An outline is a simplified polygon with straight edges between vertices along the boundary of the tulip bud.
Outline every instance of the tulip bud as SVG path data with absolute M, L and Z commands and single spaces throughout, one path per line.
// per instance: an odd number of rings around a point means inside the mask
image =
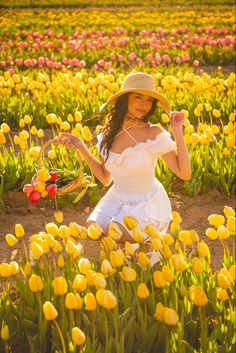
M 60 254 L 57 261 L 57 264 L 59 268 L 63 268 L 65 264 L 63 256 Z
M 79 346 L 84 344 L 85 340 L 86 342 L 86 337 L 83 331 L 77 327 L 73 327 L 72 330 L 72 340 L 74 344 L 75 345 Z
M 32 242 L 31 245 L 31 252 L 32 254 L 36 259 L 41 257 L 43 254 L 44 253 L 43 250 L 42 246 L 40 245 L 36 242 Z
M 119 241 L 121 238 L 123 234 L 117 223 L 113 222 L 112 221 L 109 225 L 107 233 L 109 237 L 110 237 L 115 241 Z
M 86 274 L 88 270 L 92 269 L 91 268 L 91 264 L 89 260 L 85 258 L 81 258 L 78 263 L 79 269 L 82 274 Z
M 225 301 L 229 299 L 229 296 L 227 290 L 222 288 L 218 288 L 217 291 L 216 296 L 218 297 L 216 298 L 222 301 Z
M 166 282 L 163 276 L 163 273 L 160 271 L 155 271 L 153 274 L 154 285 L 158 288 L 164 287 L 166 284 Z
M 90 292 L 86 294 L 84 298 L 85 305 L 85 309 L 89 311 L 92 311 L 96 309 L 96 300 L 94 296 L 91 292 Z
M 10 338 L 8 325 L 4 325 L 1 330 L 1 339 L 5 341 L 6 341 Z
M 208 299 L 204 290 L 201 286 L 197 286 L 193 285 L 190 288 L 189 295 L 190 299 L 195 305 L 199 306 L 203 306 L 207 304 L 208 300 Z
M 65 300 L 65 307 L 70 310 L 72 310 L 76 309 L 77 305 L 77 303 L 76 298 L 74 293 L 70 292 L 71 293 L 67 293 Z
M 99 238 L 103 232 L 102 228 L 96 223 L 91 223 L 93 224 L 90 224 L 87 230 L 88 234 L 88 235 L 91 239 L 95 240 L 99 239 Z
M 165 312 L 164 310 L 164 315 L 163 320 L 165 324 L 170 325 L 172 326 L 177 324 L 179 320 L 179 319 L 178 315 L 174 309 L 170 308 L 166 308 Z
M 41 277 L 37 275 L 33 274 L 29 279 L 29 286 L 32 292 L 36 293 L 37 292 L 42 291 L 42 290 L 44 287 Z
M 65 294 L 67 291 L 67 283 L 66 279 L 62 276 L 58 276 L 60 277 L 55 277 L 53 281 L 54 292 L 56 295 L 60 295 L 60 296 Z
M 132 268 L 125 266 L 122 268 L 122 272 L 121 270 L 120 274 L 121 277 L 124 281 L 131 282 L 136 280 L 136 275 L 137 277 L 136 271 Z
M 76 291 L 80 292 L 84 291 L 87 287 L 87 279 L 82 275 L 77 274 L 73 282 L 72 286 Z
M 140 251 L 138 254 L 138 260 L 139 264 L 143 267 L 146 267 L 150 265 L 150 260 L 148 256 L 144 252 Z
M 141 283 L 141 285 L 140 283 L 137 290 L 137 294 L 139 298 L 146 299 L 150 294 L 148 289 L 145 283 Z
M 161 303 L 157 303 L 154 316 L 156 320 L 161 321 L 163 321 L 164 317 L 164 314 L 166 309 Z
M 138 221 L 135 217 L 131 216 L 126 216 L 123 218 L 123 222 L 128 229 L 131 230 L 132 230 L 137 227 L 138 223 Z
M 15 227 L 15 234 L 17 238 L 21 238 L 25 236 L 25 232 L 23 226 L 20 224 L 16 224 Z
M 50 321 L 51 320 L 55 320 L 58 315 L 58 313 L 54 306 L 53 305 L 50 301 L 46 301 L 43 305 L 43 310 L 46 320 Z
M 59 211 L 58 211 L 54 213 L 54 217 L 57 223 L 62 223 L 63 221 L 63 212 Z
M 168 282 L 173 282 L 175 278 L 175 277 L 173 273 L 170 268 L 166 265 L 165 264 L 162 268 L 162 272 L 164 280 Z
M 104 275 L 108 275 L 113 272 L 114 272 L 114 270 L 111 264 L 107 259 L 103 259 L 101 266 L 101 271 Z
M 15 236 L 11 234 L 7 234 L 5 237 L 5 239 L 7 243 L 10 247 L 14 247 L 18 242 L 18 240 Z

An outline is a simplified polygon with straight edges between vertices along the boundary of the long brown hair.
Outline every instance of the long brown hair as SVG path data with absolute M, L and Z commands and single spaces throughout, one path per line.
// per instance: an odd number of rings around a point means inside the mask
M 117 134 L 121 128 L 125 117 L 127 113 L 128 109 L 128 100 L 129 92 L 120 96 L 117 100 L 114 107 L 111 109 L 111 113 L 106 116 L 105 126 L 99 131 L 103 134 L 103 137 L 100 148 L 100 152 L 102 149 L 105 156 L 106 156 L 105 161 L 106 161 L 114 139 Z M 143 122 L 148 122 L 148 118 L 155 112 L 157 105 L 157 101 L 158 100 L 154 99 L 151 110 L 143 117 Z

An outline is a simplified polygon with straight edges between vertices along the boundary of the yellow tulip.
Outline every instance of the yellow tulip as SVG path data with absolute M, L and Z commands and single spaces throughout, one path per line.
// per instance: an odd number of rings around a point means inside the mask
M 68 293 L 67 294 L 65 300 L 65 307 L 70 310 L 75 310 L 77 307 L 77 303 L 76 298 L 74 293 L 70 292 Z
M 15 275 L 19 273 L 20 269 L 19 271 L 19 266 L 17 262 L 15 261 L 11 261 L 13 262 L 10 262 L 11 275 L 15 276 Z
M 229 296 L 227 290 L 222 288 L 218 288 L 217 291 L 216 295 L 217 299 L 222 300 L 220 301 L 225 301 L 229 299 Z
M 119 267 L 123 265 L 125 260 L 125 258 L 123 252 L 121 250 L 117 250 L 115 251 L 111 251 L 110 254 L 110 262 L 113 267 Z
M 26 276 L 29 276 L 31 272 L 31 265 L 29 261 L 27 261 L 24 267 L 24 272 Z
M 170 120 L 167 114 L 162 114 L 161 117 L 163 123 L 169 123 Z
M 87 278 L 82 275 L 78 274 L 75 278 L 73 282 L 72 286 L 77 292 L 81 292 L 85 290 L 87 287 Z
M 65 262 L 63 256 L 60 254 L 57 261 L 57 264 L 59 268 L 63 268 L 65 264 Z
M 59 237 L 63 239 L 67 239 L 70 238 L 70 230 L 68 226 L 64 225 L 60 225 L 58 229 L 58 233 Z
M 67 119 L 68 122 L 70 123 L 74 122 L 74 116 L 73 118 L 72 114 L 68 114 Z
M 233 148 L 235 145 L 235 136 L 234 134 L 230 134 L 226 139 L 226 144 L 228 148 Z
M 15 234 L 17 238 L 21 238 L 25 236 L 25 232 L 23 226 L 20 224 L 16 224 L 15 227 Z
M 86 336 L 82 330 L 77 327 L 73 327 L 72 330 L 72 338 L 73 344 L 79 346 L 84 344 L 86 340 Z
M 52 160 L 56 159 L 57 156 L 55 151 L 53 150 L 49 150 L 48 153 L 48 158 Z
M 120 273 L 121 278 L 125 281 L 127 282 L 131 282 L 136 280 L 136 275 L 137 277 L 136 271 L 132 268 L 125 266 L 122 269 L 122 271 Z
M 99 304 L 105 308 L 111 310 L 109 309 L 113 309 L 117 304 L 117 300 L 114 294 L 109 290 L 102 290 L 100 288 L 96 294 L 96 297 Z M 102 291 L 99 293 L 100 289 Z
M 50 321 L 51 320 L 55 320 L 58 315 L 58 313 L 56 309 L 53 304 L 49 301 L 46 301 L 43 305 L 43 309 L 44 315 L 46 319 L 46 320 Z
M 180 241 L 182 241 L 184 245 L 186 245 L 187 246 L 192 244 L 192 241 L 191 232 L 187 230 L 184 230 L 179 233 L 179 237 Z
M 164 280 L 171 283 L 172 282 L 175 280 L 175 277 L 171 269 L 166 265 L 165 264 L 162 268 L 162 273 Z
M 154 226 L 150 224 L 150 225 L 145 226 L 144 231 L 148 236 L 154 239 L 160 237 L 161 235 L 160 231 L 157 230 Z
M 155 310 L 154 318 L 159 321 L 163 321 L 164 319 L 164 315 L 166 308 L 162 305 L 164 304 L 158 303 L 157 304 Z
M 38 170 L 37 173 L 37 179 L 42 182 L 44 182 L 48 181 L 51 177 L 48 171 L 49 170 L 47 170 L 43 168 L 42 168 Z
M 218 227 L 220 225 L 224 225 L 225 221 L 225 217 L 221 215 L 215 214 L 213 214 L 209 216 L 208 219 L 209 223 L 215 227 Z
M 46 232 L 54 236 L 55 237 L 59 235 L 59 231 L 58 227 L 55 223 L 51 222 L 52 223 L 47 223 L 45 226 Z
M 1 126 L 1 131 L 4 133 L 9 133 L 10 132 L 10 128 L 8 124 L 4 123 L 2 123 Z
M 91 239 L 95 240 L 100 239 L 98 238 L 102 235 L 103 231 L 101 227 L 96 223 L 91 223 L 93 224 L 90 224 L 87 230 L 88 234 L 88 235 Z
M 18 242 L 18 240 L 15 236 L 11 234 L 7 234 L 5 237 L 5 239 L 7 243 L 10 247 L 14 247 Z
M 138 221 L 135 217 L 131 216 L 126 216 L 124 217 L 123 218 L 123 222 L 128 229 L 131 230 L 132 230 L 137 227 L 138 223 Z
M 121 238 L 123 234 L 121 230 L 116 222 L 111 222 L 109 225 L 107 233 L 109 237 L 113 239 L 115 241 L 119 241 Z
M 30 130 L 31 134 L 35 136 L 36 135 L 37 135 L 38 130 L 37 130 L 36 126 L 32 126 Z
M 82 300 L 79 294 L 77 293 L 75 294 L 76 304 L 76 308 L 74 309 L 78 310 L 82 308 L 82 304 L 83 304 Z
M 224 240 L 228 238 L 229 238 L 230 234 L 229 230 L 224 226 L 222 225 L 220 226 L 218 226 L 217 231 L 218 236 L 220 240 Z
M 165 245 L 169 246 L 173 244 L 174 243 L 174 239 L 173 238 L 170 234 L 166 233 L 168 234 L 164 234 L 163 237 L 163 241 Z
M 204 263 L 202 259 L 203 258 L 199 258 L 195 257 L 192 260 L 192 265 L 193 271 L 200 274 L 201 273 L 204 271 Z
M 98 273 L 94 272 L 92 276 L 93 276 L 93 282 L 94 286 L 98 289 L 101 288 L 105 288 L 107 284 L 106 279 L 105 279 L 103 274 L 102 273 Z
M 174 254 L 173 256 L 172 254 L 171 261 L 172 264 L 176 270 L 182 272 L 186 269 L 187 265 L 187 264 L 183 256 L 179 254 Z
M 190 299 L 195 305 L 200 306 L 204 306 L 208 303 L 208 299 L 204 290 L 201 286 L 197 286 L 193 285 L 190 288 L 189 295 Z
M 166 325 L 170 325 L 172 326 L 177 324 L 179 320 L 179 319 L 178 315 L 174 309 L 170 308 L 166 308 L 164 312 L 163 320 Z
M 158 251 L 162 250 L 163 248 L 163 246 L 161 240 L 157 238 L 153 239 L 152 239 L 151 243 L 152 243 L 153 250 Z
M 33 274 L 29 279 L 29 286 L 32 292 L 36 293 L 42 291 L 44 287 L 41 277 L 37 275 Z
M 221 117 L 221 114 L 219 110 L 215 109 L 213 109 L 212 113 L 214 117 L 219 118 Z
M 76 111 L 74 114 L 75 121 L 78 122 L 82 121 L 82 113 L 80 111 Z
M 34 189 L 40 192 L 41 193 L 43 193 L 45 191 L 46 187 L 46 186 L 45 182 L 40 182 L 40 181 L 36 183 L 35 184 Z
M 138 263 L 143 267 L 151 266 L 150 265 L 150 259 L 145 252 L 141 251 L 138 254 Z
M 82 129 L 82 135 L 85 141 L 92 141 L 93 137 L 93 135 L 91 133 L 90 129 L 86 126 L 85 125 Z
M 96 310 L 96 300 L 93 294 L 93 293 L 90 292 L 86 294 L 84 298 L 85 308 L 85 309 L 89 311 L 93 311 Z
M 174 211 L 173 210 L 171 214 L 172 216 L 172 221 L 178 224 L 182 223 L 182 219 L 179 213 L 180 212 Z
M 207 112 L 212 111 L 212 108 L 210 104 L 206 103 L 205 104 L 205 109 Z
M 153 274 L 154 285 L 158 288 L 164 287 L 166 284 L 166 282 L 163 276 L 163 273 L 160 271 L 155 271 Z
M 10 340 L 8 339 L 10 338 L 8 325 L 4 325 L 1 330 L 1 339 L 4 341 Z
M 132 230 L 132 233 L 134 241 L 138 243 L 144 242 L 144 237 L 143 233 L 138 229 L 136 228 Z
M 78 263 L 78 265 L 79 269 L 82 274 L 86 274 L 88 270 L 92 269 L 91 268 L 91 264 L 89 260 L 85 258 L 81 258 Z
M 21 128 L 25 127 L 25 124 L 24 119 L 20 119 L 19 122 L 19 127 Z
M 176 233 L 180 232 L 180 225 L 177 223 L 173 221 L 172 221 L 170 225 L 170 231 L 173 233 L 175 233 L 178 232 Z
M 145 283 L 142 283 L 138 285 L 137 293 L 138 297 L 142 299 L 147 299 L 145 298 L 149 297 L 150 293 Z
M 235 211 L 233 210 L 234 209 L 228 206 L 225 206 L 223 211 L 227 219 L 231 216 L 235 217 L 233 216 L 235 216 Z
M 43 138 L 44 137 L 44 133 L 42 129 L 39 129 L 37 132 L 38 139 L 39 138 Z
M 11 276 L 11 266 L 7 263 L 4 262 L 0 264 L 0 276 L 6 278 Z
M 102 249 L 109 252 L 110 251 L 114 249 L 116 245 L 116 242 L 112 239 L 109 237 L 102 237 L 100 245 Z
M 232 265 L 229 269 L 228 271 L 230 274 L 232 278 L 232 281 L 235 281 L 236 279 L 236 265 Z
M 63 221 L 63 212 L 59 211 L 57 211 L 54 213 L 54 217 L 57 223 L 62 223 Z
M 224 289 L 228 289 L 231 285 L 233 281 L 233 280 L 229 272 L 227 271 L 222 272 L 221 270 L 220 274 L 219 272 L 217 276 L 217 280 L 219 287 L 220 287 Z
M 236 235 L 236 220 L 234 216 L 229 216 L 227 220 L 226 228 L 227 228 L 231 236 L 232 234 L 232 236 Z
M 5 144 L 6 144 L 6 140 L 5 136 L 1 130 L 0 131 L 0 145 Z
M 208 228 L 205 233 L 208 238 L 212 240 L 216 240 L 218 238 L 218 234 L 215 228 Z
M 190 230 L 190 234 L 192 241 L 196 243 L 199 242 L 199 237 L 196 231 L 194 230 Z
M 114 269 L 111 264 L 107 259 L 104 259 L 101 264 L 101 271 L 104 275 L 108 275 L 114 272 Z
M 24 120 L 25 124 L 30 125 L 32 121 L 32 117 L 31 119 L 29 115 L 25 115 L 24 118 Z
M 78 237 L 82 238 L 87 236 L 87 229 L 84 233 L 84 229 L 86 229 L 75 222 L 70 222 L 69 225 L 70 234 L 74 237 Z
M 67 291 L 68 286 L 67 283 L 66 279 L 62 276 L 59 276 L 54 278 L 53 283 L 54 292 L 56 295 L 60 295 L 60 296 L 64 295 Z
M 197 250 L 200 256 L 209 258 L 210 260 L 210 252 L 209 248 L 205 242 L 203 241 L 202 241 L 198 243 L 197 246 Z
M 172 254 L 171 250 L 170 250 L 169 246 L 165 245 L 164 244 L 162 251 L 162 256 L 165 258 L 169 258 Z
M 36 258 L 36 259 L 41 257 L 42 256 L 44 252 L 42 246 L 40 245 L 36 242 L 32 242 L 30 246 L 32 255 Z

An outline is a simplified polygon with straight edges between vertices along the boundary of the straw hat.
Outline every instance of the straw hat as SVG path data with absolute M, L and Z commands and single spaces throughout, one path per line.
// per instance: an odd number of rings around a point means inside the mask
M 120 91 L 114 94 L 100 107 L 100 112 L 108 105 L 114 105 L 116 102 L 118 97 L 126 93 L 137 92 L 154 98 L 158 100 L 158 105 L 162 106 L 166 113 L 170 116 L 170 111 L 171 107 L 168 99 L 156 91 L 156 87 L 154 78 L 150 75 L 145 73 L 137 72 L 139 73 L 130 74 L 124 79 L 123 85 Z

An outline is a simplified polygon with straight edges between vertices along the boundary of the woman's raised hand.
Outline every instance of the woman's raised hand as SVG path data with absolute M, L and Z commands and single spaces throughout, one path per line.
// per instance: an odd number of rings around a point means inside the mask
M 59 144 L 63 144 L 67 147 L 69 148 L 73 148 L 78 149 L 83 143 L 79 138 L 72 134 L 68 133 L 61 133 L 58 138 L 56 143 Z
M 185 120 L 184 114 L 182 112 L 176 111 L 172 111 L 170 115 L 170 124 L 173 131 L 182 130 L 183 125 Z

